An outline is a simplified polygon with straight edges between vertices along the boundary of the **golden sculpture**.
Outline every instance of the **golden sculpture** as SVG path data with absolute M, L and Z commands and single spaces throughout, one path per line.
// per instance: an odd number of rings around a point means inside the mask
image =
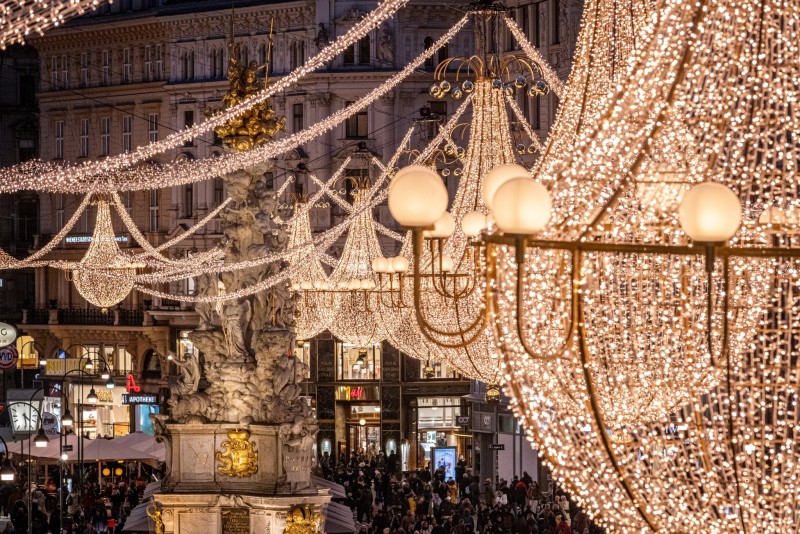
M 277 132 L 285 129 L 286 116 L 278 117 L 267 100 L 258 104 L 215 129 L 215 132 L 230 149 L 238 151 L 246 151 L 270 141 Z M 228 44 L 229 65 L 227 71 L 229 90 L 223 98 L 225 110 L 237 105 L 258 92 L 258 72 L 264 68 L 268 74 L 272 45 L 271 40 L 272 32 L 271 28 L 266 64 L 260 66 L 254 59 L 246 66 L 240 63 L 239 56 L 240 45 L 233 42 L 233 28 L 231 28 L 231 37 Z M 218 111 L 207 109 L 206 116 L 212 116 Z M 268 82 L 268 75 L 264 82 L 265 88 Z
M 221 445 L 222 451 L 216 453 L 215 457 L 217 462 L 222 464 L 217 466 L 217 472 L 230 477 L 235 477 L 242 478 L 249 477 L 258 472 L 258 452 L 254 450 L 254 443 L 249 442 L 250 432 L 247 430 L 239 430 L 235 429 L 227 431 L 228 440 L 223 441 Z
M 286 518 L 286 524 L 284 534 L 316 534 L 319 528 L 321 516 L 315 513 L 309 504 L 302 506 L 297 506 L 290 510 Z
M 162 512 L 158 509 L 158 505 L 154 500 L 146 506 L 145 511 L 148 517 L 152 519 L 154 523 L 154 530 L 155 534 L 164 534 L 165 530 L 164 523 L 162 517 Z

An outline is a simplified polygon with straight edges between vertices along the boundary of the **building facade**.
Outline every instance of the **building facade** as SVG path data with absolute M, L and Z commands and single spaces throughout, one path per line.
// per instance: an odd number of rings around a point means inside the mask
M 376 2 L 299 0 L 283 2 L 223 1 L 129 0 L 111 4 L 32 40 L 42 64 L 38 100 L 41 134 L 35 143 L 44 161 L 78 162 L 101 159 L 126 152 L 202 121 L 208 109 L 219 108 L 227 87 L 228 39 L 233 30 L 241 61 L 268 64 L 271 79 L 285 75 L 355 24 Z M 343 459 L 356 449 L 396 450 L 408 468 L 422 467 L 435 447 L 452 446 L 483 474 L 490 474 L 498 465 L 489 453 L 490 436 L 499 429 L 498 414 L 484 404 L 475 386 L 444 367 L 433 369 L 386 344 L 367 349 L 369 364 L 354 372 L 352 360 L 360 357 L 359 347 L 347 347 L 329 336 L 321 336 L 298 350 L 311 366 L 307 393 L 315 400 L 320 421 L 319 450 Z M 99 435 L 147 429 L 146 414 L 163 408 L 171 368 L 166 355 L 194 349 L 186 334 L 198 324 L 191 305 L 132 293 L 119 307 L 104 313 L 88 305 L 59 270 L 36 268 L 34 297 L 19 321 L 25 336 L 20 347 L 32 364 L 42 353 L 48 360 L 42 379 L 50 385 L 77 381 L 69 373 L 90 358 L 110 369 L 113 381 L 106 408 L 85 416 L 94 419 L 93 432 Z M 435 2 L 415 1 L 332 62 L 271 102 L 279 114 L 286 116 L 287 131 L 296 132 L 337 111 L 389 78 L 450 28 L 462 12 Z M 323 182 L 354 152 L 365 149 L 386 162 L 421 108 L 428 107 L 445 116 L 455 110 L 455 102 L 433 100 L 428 91 L 436 64 L 447 56 L 472 55 L 475 42 L 471 30 L 464 30 L 441 54 L 370 108 L 304 146 L 278 158 L 267 176 L 276 190 L 301 164 Z M 220 179 L 122 195 L 126 208 L 152 245 L 158 245 L 184 231 L 227 198 Z M 546 0 L 509 7 L 509 11 L 564 79 L 568 74 L 582 6 L 579 0 Z M 39 194 L 36 241 L 40 247 L 62 228 L 82 199 L 77 195 Z M 78 261 L 86 251 L 95 213 L 91 208 L 50 256 Z M 158 162 L 213 157 L 224 149 L 212 133 L 158 156 Z M 215 221 L 169 250 L 172 258 L 184 258 L 214 246 L 222 237 L 219 221 Z M 553 94 L 525 102 L 524 110 L 537 134 L 543 139 L 554 117 L 557 99 Z M 131 381 L 156 400 L 153 405 L 130 407 L 127 412 L 114 408 Z M 319 232 L 340 221 L 346 214 L 336 206 L 312 210 L 312 227 Z M 194 294 L 195 281 L 186 280 L 159 288 L 172 293 Z M 137 245 L 119 224 L 117 235 L 122 249 L 136 253 Z M 351 159 L 349 173 L 371 172 L 359 157 Z M 388 227 L 393 225 L 386 206 L 377 207 L 377 219 Z M 306 175 L 297 175 L 303 189 L 311 193 L 318 188 Z M 511 52 L 519 47 L 505 31 L 499 42 Z M 421 130 L 413 138 L 419 148 L 433 134 Z M 387 239 L 383 244 L 386 256 L 396 253 L 398 245 Z M 485 413 L 493 415 L 493 424 L 482 426 Z M 84 382 L 104 382 L 81 374 Z M 283 204 L 292 205 L 288 191 Z M 342 241 L 330 251 L 335 257 Z

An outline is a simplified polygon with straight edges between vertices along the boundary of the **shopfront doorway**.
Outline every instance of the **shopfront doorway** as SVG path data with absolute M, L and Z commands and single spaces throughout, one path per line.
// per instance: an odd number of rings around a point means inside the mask
M 375 457 L 381 450 L 380 407 L 379 403 L 361 403 L 347 407 L 345 426 L 345 450 L 346 458 L 350 459 L 355 452 L 362 461 L 368 461 Z

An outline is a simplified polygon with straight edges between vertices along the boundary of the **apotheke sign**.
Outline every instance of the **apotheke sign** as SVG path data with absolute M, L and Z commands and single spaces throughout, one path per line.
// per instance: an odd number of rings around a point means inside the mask
M 122 394 L 122 405 L 139 404 L 158 404 L 157 395 L 149 394 Z

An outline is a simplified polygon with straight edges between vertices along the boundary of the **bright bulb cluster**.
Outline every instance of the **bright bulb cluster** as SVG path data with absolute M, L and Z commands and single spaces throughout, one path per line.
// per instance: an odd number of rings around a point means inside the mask
M 43 0 L 7 0 L 0 3 L 0 49 L 4 49 L 11 44 L 24 44 L 27 37 L 32 33 L 43 34 L 45 30 L 61 25 L 68 19 L 94 9 L 101 4 L 101 0 L 57 0 L 53 1 Z

